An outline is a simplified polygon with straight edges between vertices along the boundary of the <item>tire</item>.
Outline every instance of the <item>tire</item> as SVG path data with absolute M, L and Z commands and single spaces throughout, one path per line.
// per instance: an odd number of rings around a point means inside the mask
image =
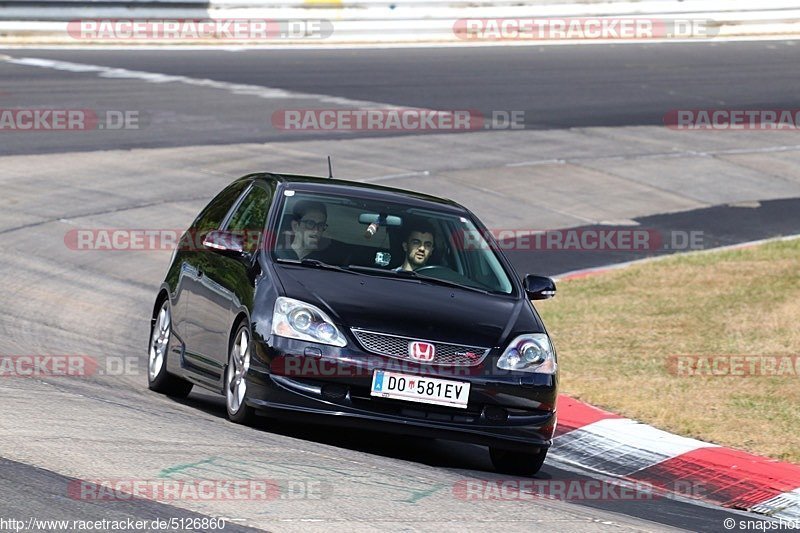
M 171 312 L 169 299 L 165 298 L 161 305 L 153 323 L 148 354 L 148 386 L 150 390 L 173 397 L 186 398 L 192 389 L 193 384 L 185 380 L 167 372 L 167 360 L 171 335 Z
M 489 448 L 491 460 L 497 472 L 505 474 L 523 476 L 534 476 L 541 468 L 544 464 L 548 449 L 544 448 L 535 453 L 510 451 L 491 447 Z
M 228 364 L 225 371 L 224 389 L 226 401 L 226 408 L 229 420 L 235 423 L 248 425 L 252 423 L 255 415 L 254 409 L 246 404 L 247 396 L 247 383 L 246 376 L 250 363 L 252 336 L 246 322 L 242 322 L 238 326 L 229 347 Z

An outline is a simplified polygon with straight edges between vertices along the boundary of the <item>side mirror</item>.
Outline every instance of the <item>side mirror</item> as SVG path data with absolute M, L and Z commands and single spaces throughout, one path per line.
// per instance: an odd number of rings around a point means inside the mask
M 229 231 L 214 230 L 207 233 L 203 241 L 203 246 L 212 250 L 231 255 L 240 257 L 245 255 L 243 243 L 241 236 Z
M 523 286 L 530 300 L 542 300 L 554 297 L 556 293 L 556 286 L 554 280 L 548 277 L 529 274 L 524 277 Z

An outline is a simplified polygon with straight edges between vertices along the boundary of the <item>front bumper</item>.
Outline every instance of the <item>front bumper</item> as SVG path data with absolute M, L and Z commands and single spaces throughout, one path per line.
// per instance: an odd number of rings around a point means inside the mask
M 296 413 L 304 413 L 314 422 L 339 426 L 353 427 L 463 441 L 505 449 L 534 452 L 534 448 L 546 448 L 550 446 L 556 423 L 557 376 L 496 370 L 495 362 L 499 354 L 490 353 L 481 365 L 474 367 L 445 367 L 411 364 L 392 358 L 370 354 L 351 347 L 339 348 L 272 336 L 269 343 L 256 343 L 247 377 L 248 389 L 248 404 L 270 416 L 296 418 Z M 467 409 L 375 397 L 370 395 L 373 371 L 380 369 L 416 375 L 423 375 L 471 383 Z

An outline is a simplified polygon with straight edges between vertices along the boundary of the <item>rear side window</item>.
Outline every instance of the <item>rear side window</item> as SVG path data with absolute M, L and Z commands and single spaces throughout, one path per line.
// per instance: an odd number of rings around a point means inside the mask
M 201 238 L 209 231 L 214 230 L 219 228 L 230 209 L 244 190 L 250 183 L 246 181 L 233 183 L 221 192 L 205 207 L 196 220 L 193 226 L 194 233 Z
M 248 252 L 255 252 L 262 232 L 263 232 L 272 199 L 272 193 L 256 185 L 248 193 L 233 213 L 225 229 L 229 231 L 238 233 L 245 237 L 245 246 Z

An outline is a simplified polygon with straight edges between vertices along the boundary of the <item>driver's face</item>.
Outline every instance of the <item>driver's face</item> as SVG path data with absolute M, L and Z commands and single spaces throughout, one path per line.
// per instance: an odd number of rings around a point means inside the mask
M 403 248 L 406 254 L 406 257 L 410 265 L 414 268 L 418 268 L 426 265 L 431 255 L 434 248 L 434 238 L 432 234 L 428 232 L 424 232 L 412 231 L 406 242 L 403 243 Z
M 326 228 L 326 217 L 322 212 L 316 211 L 309 211 L 302 217 L 300 221 L 292 221 L 293 230 L 302 248 L 309 250 L 316 250 L 319 246 L 319 242 L 322 235 Z

